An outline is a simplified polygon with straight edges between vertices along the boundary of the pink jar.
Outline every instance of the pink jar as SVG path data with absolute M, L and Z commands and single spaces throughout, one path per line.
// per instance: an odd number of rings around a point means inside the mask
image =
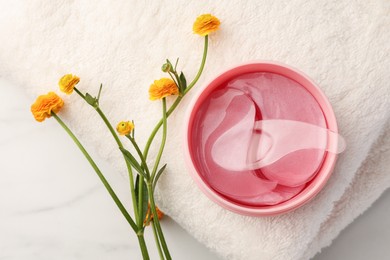
M 267 216 L 285 213 L 300 207 L 314 197 L 324 186 L 332 173 L 336 160 L 336 154 L 322 150 L 307 150 L 291 153 L 260 169 L 242 170 L 221 168 L 210 157 L 211 151 L 225 133 L 222 126 L 234 125 L 236 121 L 238 127 L 245 127 L 244 121 L 249 113 L 251 120 L 281 119 L 300 121 L 316 125 L 337 134 L 337 126 L 336 119 L 329 101 L 316 84 L 303 73 L 289 66 L 274 62 L 266 61 L 256 61 L 239 65 L 224 71 L 204 86 L 193 100 L 186 114 L 184 148 L 185 159 L 191 175 L 201 190 L 212 200 L 223 207 L 237 213 L 252 216 Z M 245 140 L 240 144 L 244 134 L 240 134 L 238 139 L 234 138 L 228 138 L 225 145 L 220 148 L 218 156 L 224 159 L 223 147 L 227 147 L 226 152 L 227 162 L 234 160 L 234 156 L 240 157 L 240 149 L 245 149 Z M 338 138 L 329 138 L 325 140 L 327 146 L 337 147 Z M 297 138 L 296 134 L 292 133 L 292 139 Z

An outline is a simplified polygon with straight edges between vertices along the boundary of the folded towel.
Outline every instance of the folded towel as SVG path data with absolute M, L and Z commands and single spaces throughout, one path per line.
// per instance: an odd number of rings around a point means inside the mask
M 237 215 L 218 206 L 203 195 L 189 176 L 182 155 L 183 116 L 188 103 L 200 87 L 196 86 L 170 119 L 168 143 L 163 161 L 168 163 L 167 171 L 161 179 L 158 192 L 158 204 L 173 218 L 200 241 L 227 259 L 309 259 L 332 241 L 344 227 L 371 205 L 390 184 L 389 159 L 390 75 L 388 71 L 390 64 L 390 4 L 385 0 L 362 1 L 307 1 L 303 0 L 283 1 L 160 1 L 49 1 L 37 0 L 33 1 L 0 1 L 0 33 L 2 41 L 0 48 L 0 75 L 25 86 L 25 90 L 34 96 L 55 89 L 58 78 L 65 73 L 74 73 L 82 77 L 78 88 L 96 94 L 100 82 L 104 84 L 101 105 L 113 123 L 125 119 L 134 119 L 137 127 L 137 138 L 144 144 L 148 133 L 160 117 L 161 109 L 159 102 L 149 102 L 147 90 L 152 80 L 163 76 L 160 67 L 166 58 L 180 57 L 179 67 L 186 73 L 188 80 L 195 75 L 201 56 L 203 40 L 191 32 L 192 24 L 197 15 L 210 12 L 219 17 L 222 23 L 221 30 L 211 36 L 206 70 L 200 81 L 200 86 L 227 66 L 254 59 L 277 60 L 301 69 L 317 82 L 333 105 L 341 133 L 348 143 L 348 148 L 340 157 L 333 174 L 323 191 L 311 202 L 293 212 L 281 216 L 256 218 Z M 66 108 L 62 115 L 84 142 L 95 147 L 97 151 L 115 165 L 120 173 L 124 171 L 121 155 L 94 112 L 79 97 L 65 97 Z M 151 149 L 151 157 L 156 153 L 157 147 Z

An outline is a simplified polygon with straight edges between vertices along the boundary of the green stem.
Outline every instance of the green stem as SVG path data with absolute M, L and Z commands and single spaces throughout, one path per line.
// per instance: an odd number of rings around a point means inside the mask
M 153 187 L 149 182 L 148 189 L 149 199 L 153 216 L 153 231 L 155 236 L 156 244 L 159 250 L 160 256 L 163 259 L 159 246 L 158 237 L 161 241 L 161 244 L 163 248 L 165 255 L 167 259 L 171 259 L 171 257 L 163 234 L 160 226 L 154 200 L 154 194 Z M 151 178 L 152 184 L 155 175 L 157 171 L 160 160 L 165 146 L 167 134 L 167 127 L 166 104 L 166 98 L 162 98 L 163 114 L 163 134 L 159 152 L 158 153 L 154 167 L 152 171 Z
M 208 35 L 206 35 L 205 38 L 204 48 L 202 60 L 201 65 L 199 69 L 197 74 L 192 82 L 188 85 L 187 89 L 186 89 L 184 94 L 188 93 L 195 84 L 196 84 L 200 77 L 203 71 L 205 65 L 208 49 Z
M 128 171 L 130 186 L 132 200 L 135 217 L 138 224 L 141 222 L 140 219 L 138 212 L 136 201 L 134 183 L 134 179 L 131 166 L 125 159 L 127 169 Z M 111 124 L 99 106 L 95 107 L 94 107 L 104 122 L 114 138 L 116 142 L 119 147 L 123 148 L 123 145 Z M 85 95 L 82 93 L 75 87 L 74 90 L 77 94 L 85 100 Z M 99 90 L 98 99 L 99 100 L 102 87 L 102 85 L 101 85 Z
M 143 218 L 142 220 L 143 214 L 143 192 L 144 180 L 142 176 L 140 176 L 138 186 L 138 211 L 140 214 L 138 225 L 139 228 L 142 228 L 143 226 Z
M 145 160 L 147 159 L 148 153 L 152 142 L 155 137 L 155 136 L 162 125 L 163 121 L 163 119 L 161 119 L 157 124 L 153 130 L 147 142 L 143 153 Z M 171 115 L 174 110 L 179 104 L 182 98 L 182 96 L 179 96 L 168 110 L 166 114 L 167 118 Z
M 100 108 L 101 107 L 97 107 L 96 110 L 108 128 L 115 140 L 119 147 L 123 148 L 123 145 L 120 140 L 116 132 L 107 118 L 103 112 Z
M 134 179 L 132 169 L 130 164 L 125 159 L 127 169 L 128 171 L 130 186 L 132 200 L 134 212 L 138 226 L 143 221 L 140 216 L 138 211 L 136 199 L 135 194 Z M 101 107 L 95 107 L 96 110 L 108 128 L 115 140 L 117 144 L 120 148 L 123 148 L 123 145 L 114 129 L 109 121 L 103 112 L 100 108 Z
M 155 224 L 153 220 L 151 221 L 152 227 L 153 232 L 156 245 L 156 247 L 157 247 L 160 258 L 162 260 L 164 259 L 164 257 L 161 247 L 157 232 Z
M 141 160 L 143 169 L 144 169 L 147 176 L 148 176 L 149 178 L 150 174 L 147 164 L 139 147 L 134 138 L 129 135 L 127 136 L 126 136 L 131 142 L 133 145 Z M 138 187 L 138 212 L 143 212 L 143 194 L 144 178 L 140 178 L 139 180 Z M 141 228 L 143 224 L 143 220 L 141 218 L 140 221 L 138 224 L 140 228 Z M 140 215 L 143 216 L 143 214 Z
M 74 91 L 79 95 L 85 100 L 85 95 L 82 93 L 81 93 L 75 86 Z
M 136 221 L 140 230 L 143 228 L 142 210 L 143 190 L 142 192 L 143 186 L 143 178 L 141 178 L 139 184 L 140 184 L 139 191 L 139 201 L 137 204 L 135 193 L 134 178 L 131 166 L 125 159 L 127 169 L 128 171 L 130 186 L 132 201 Z M 120 148 L 124 147 L 118 136 L 116 132 L 107 118 L 103 112 L 98 105 L 94 107 L 104 122 Z M 143 231 L 140 235 L 136 232 L 139 243 L 143 257 L 143 259 L 150 259 L 144 238 Z M 73 89 L 85 100 L 85 96 L 76 88 Z M 97 100 L 99 101 L 102 88 L 101 84 L 99 91 Z M 139 205 L 139 208 L 136 206 Z
M 142 164 L 141 165 L 144 169 L 148 177 L 150 173 L 146 162 L 140 149 L 137 143 L 134 138 L 128 135 L 126 137 L 130 140 L 137 153 L 140 158 Z
M 143 257 L 144 260 L 148 260 L 150 259 L 146 245 L 144 237 L 144 234 L 142 233 L 136 236 L 138 236 L 138 239 L 141 250 Z
M 176 108 L 179 104 L 184 96 L 190 91 L 192 87 L 196 84 L 200 77 L 203 71 L 205 64 L 207 56 L 208 46 L 208 36 L 205 36 L 205 40 L 203 54 L 202 60 L 198 72 L 195 77 L 193 81 L 190 83 L 185 91 L 182 96 L 177 97 L 175 101 L 172 105 L 168 110 L 166 114 L 167 119 L 168 118 Z M 163 119 L 161 119 L 157 124 L 153 130 L 145 146 L 144 152 L 143 153 L 145 161 L 147 158 L 150 147 L 158 131 L 162 125 L 163 123 Z
M 156 209 L 153 192 L 152 185 L 151 183 L 148 183 L 147 186 L 150 204 L 150 206 L 153 216 L 153 220 L 156 226 L 156 230 L 161 243 L 162 248 L 164 252 L 166 259 L 170 260 L 172 259 L 164 236 L 158 219 L 158 215 Z
M 53 112 L 52 111 L 52 115 L 68 134 L 72 139 L 84 155 L 95 171 L 103 184 L 109 193 L 121 212 L 130 225 L 136 234 L 137 232 L 138 234 L 138 228 L 134 221 L 129 214 L 117 196 L 100 170 L 91 157 L 77 138 L 73 133 L 59 117 Z
M 152 169 L 151 178 L 152 182 L 157 171 L 165 145 L 167 136 L 167 127 L 166 102 L 166 98 L 163 98 L 162 100 L 163 112 L 163 134 L 161 143 L 159 151 L 157 155 L 153 170 Z

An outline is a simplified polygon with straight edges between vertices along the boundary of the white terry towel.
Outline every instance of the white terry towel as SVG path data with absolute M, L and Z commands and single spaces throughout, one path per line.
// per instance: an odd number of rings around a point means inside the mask
M 161 113 L 160 103 L 149 101 L 147 91 L 152 80 L 163 76 L 160 67 L 166 58 L 180 57 L 179 65 L 190 79 L 194 76 L 201 58 L 203 39 L 192 33 L 192 24 L 198 14 L 212 13 L 221 19 L 222 29 L 211 36 L 206 70 L 199 83 L 169 120 L 169 138 L 163 161 L 168 163 L 168 170 L 159 184 L 159 205 L 172 217 L 200 241 L 227 259 L 309 259 L 332 241 L 344 227 L 371 205 L 390 184 L 389 166 L 390 66 L 390 2 L 385 0 L 330 1 L 326 0 L 310 1 L 305 0 L 281 1 L 138 1 L 132 0 L 104 1 L 0 1 L 0 75 L 25 86 L 26 91 L 35 96 L 56 88 L 57 79 L 65 73 L 75 73 L 81 77 L 80 88 L 95 94 L 100 83 L 105 84 L 101 104 L 113 123 L 123 119 L 134 119 L 138 128 L 137 135 L 143 144 Z M 254 218 L 241 216 L 223 209 L 206 198 L 195 185 L 186 170 L 181 148 L 183 115 L 188 102 L 203 83 L 225 67 L 253 59 L 277 60 L 301 69 L 317 82 L 333 104 L 341 133 L 346 139 L 349 147 L 340 157 L 334 173 L 324 190 L 310 203 L 291 213 L 275 217 Z M 94 112 L 77 97 L 66 97 L 67 106 L 62 115 L 84 142 L 95 147 L 98 152 L 123 171 L 122 158 L 115 145 Z

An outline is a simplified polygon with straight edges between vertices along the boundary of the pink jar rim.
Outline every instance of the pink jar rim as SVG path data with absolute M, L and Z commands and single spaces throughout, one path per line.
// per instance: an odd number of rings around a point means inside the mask
M 194 164 L 189 140 L 194 117 L 200 105 L 209 94 L 217 87 L 224 82 L 228 80 L 243 74 L 255 72 L 269 72 L 278 74 L 294 80 L 304 87 L 316 100 L 322 109 L 328 129 L 336 133 L 338 132 L 336 119 L 332 108 L 327 98 L 317 85 L 306 75 L 302 72 L 290 66 L 278 62 L 270 61 L 250 61 L 252 62 L 243 63 L 225 70 L 203 86 L 192 100 L 186 112 L 185 118 L 184 143 L 183 145 L 186 164 L 193 179 L 201 190 L 205 194 L 213 201 L 223 207 L 234 212 L 244 215 L 253 216 L 266 216 L 282 214 L 293 210 L 301 206 L 309 201 L 319 193 L 325 185 L 332 173 L 337 157 L 335 154 L 327 153 L 319 171 L 314 178 L 303 191 L 289 200 L 276 205 L 257 207 L 240 204 L 231 201 L 223 197 L 207 185 L 199 174 Z M 328 140 L 328 142 L 337 142 L 337 140 Z M 337 143 L 327 144 L 337 146 Z

